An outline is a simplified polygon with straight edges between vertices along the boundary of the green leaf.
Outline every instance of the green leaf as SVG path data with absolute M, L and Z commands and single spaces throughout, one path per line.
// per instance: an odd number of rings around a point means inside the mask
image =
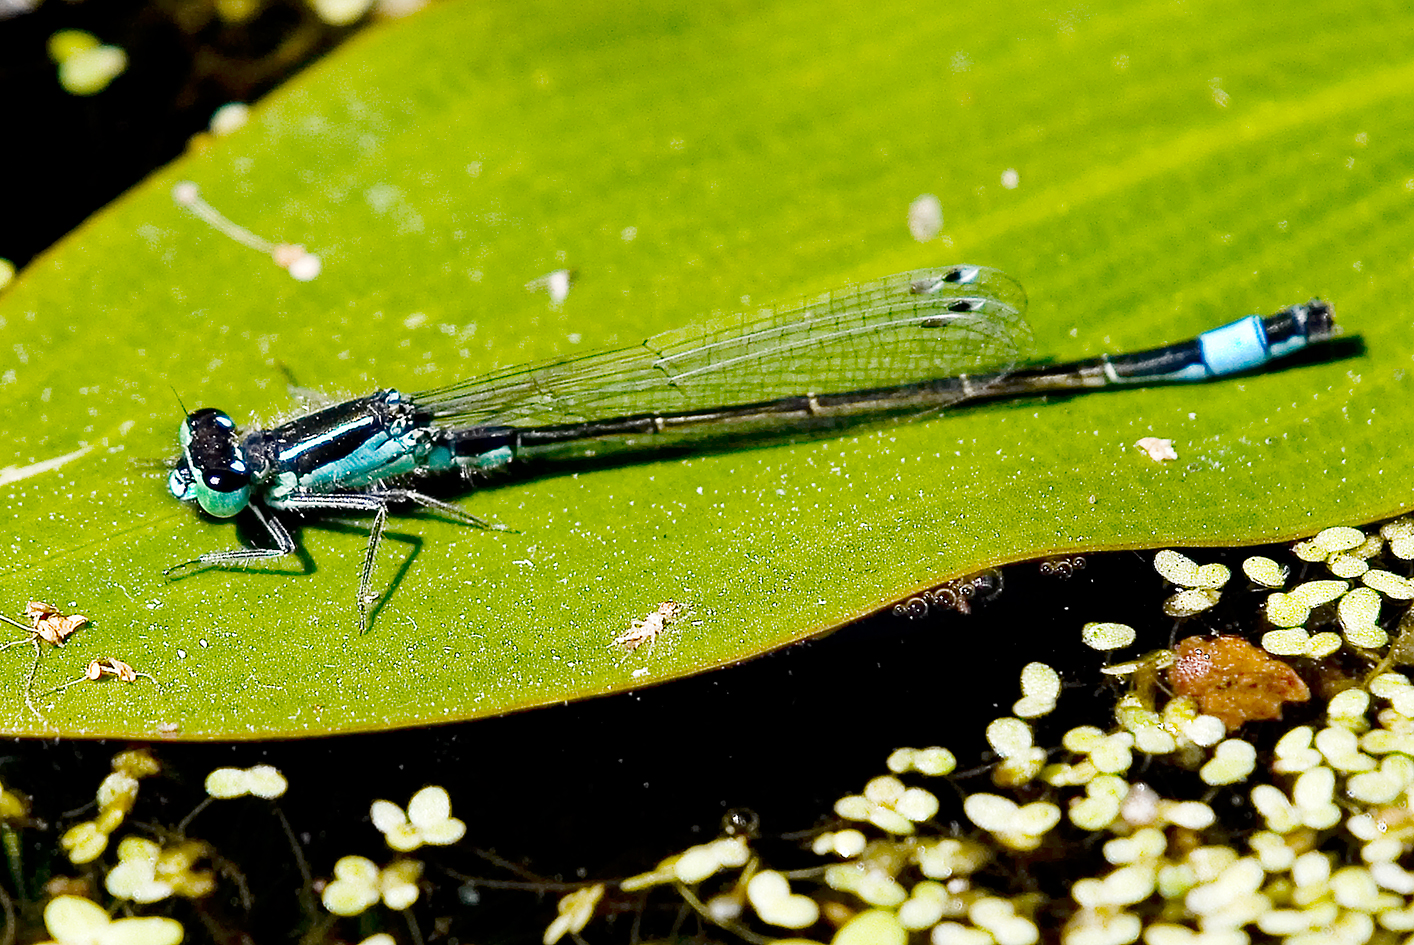
M 1067 550 L 1261 542 L 1389 515 L 1409 506 L 1410 297 L 1414 65 L 1387 40 L 1414 25 L 1404 8 L 1312 3 L 1275 16 L 1215 2 L 1102 4 L 1058 17 L 1030 4 L 965 4 L 927 15 L 876 5 L 785 0 L 765 5 L 453 2 L 361 36 L 257 107 L 250 126 L 154 175 L 25 272 L 0 303 L 3 518 L 10 549 L 0 586 L 7 612 L 40 598 L 93 620 L 37 669 L 36 693 L 79 677 L 91 658 L 116 656 L 156 679 L 81 684 L 25 703 L 30 648 L 5 651 L 4 732 L 250 739 L 410 725 L 495 713 L 651 683 L 740 659 L 840 624 L 928 585 L 987 565 Z M 183 403 L 223 407 L 241 422 L 268 423 L 297 411 L 280 370 L 336 398 L 387 386 L 416 391 L 524 360 L 564 356 L 893 271 L 959 261 L 998 266 L 1027 285 L 1039 352 L 1061 360 L 1176 341 L 1237 317 L 1322 295 L 1367 347 L 1361 356 L 1221 383 L 962 409 L 938 420 L 866 429 L 831 439 L 509 482 L 459 499 L 462 509 L 516 529 L 489 533 L 417 515 L 396 519 L 373 576 L 386 595 L 369 634 L 357 634 L 353 597 L 366 540 L 362 528 L 315 522 L 300 529 L 301 560 L 164 578 L 170 565 L 262 536 L 201 518 L 166 495 L 165 473 L 133 462 L 172 456 Z M 305 284 L 178 208 L 169 191 L 184 178 L 244 227 L 318 252 L 324 273 Z M 688 605 L 655 646 L 624 655 L 612 640 L 668 600 Z M 925 191 L 941 196 L 947 223 L 943 239 L 919 245 L 904 226 L 908 202 Z M 565 265 L 580 277 L 560 310 L 524 284 Z M 1132 446 L 1145 435 L 1173 438 L 1180 459 L 1159 465 Z

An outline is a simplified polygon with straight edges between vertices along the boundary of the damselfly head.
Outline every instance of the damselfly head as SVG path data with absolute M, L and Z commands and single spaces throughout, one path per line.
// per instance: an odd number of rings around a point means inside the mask
M 203 408 L 189 414 L 181 425 L 179 436 L 183 450 L 183 458 L 169 476 L 169 489 L 175 497 L 188 501 L 195 500 L 208 514 L 221 518 L 230 518 L 248 506 L 252 486 L 250 468 L 244 456 L 234 422 L 224 412 L 211 408 Z

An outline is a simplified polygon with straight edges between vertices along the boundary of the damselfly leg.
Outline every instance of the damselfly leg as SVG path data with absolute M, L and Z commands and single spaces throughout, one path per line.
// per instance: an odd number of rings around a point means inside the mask
M 362 566 L 356 600 L 358 605 L 360 634 L 368 629 L 370 609 L 378 597 L 371 590 L 373 568 L 391 507 L 402 504 L 413 504 L 433 511 L 453 521 L 488 530 L 508 530 L 503 526 L 491 523 L 436 498 L 413 490 L 371 488 L 366 491 L 334 493 L 297 492 L 282 497 L 280 509 L 301 513 L 349 512 L 372 514 L 373 520 Z M 272 548 L 244 548 L 206 553 L 197 558 L 171 567 L 163 572 L 167 575 L 194 566 L 223 566 L 247 564 L 254 561 L 277 559 L 294 553 L 299 546 L 274 510 L 265 508 L 260 503 L 252 502 L 247 506 L 276 546 Z

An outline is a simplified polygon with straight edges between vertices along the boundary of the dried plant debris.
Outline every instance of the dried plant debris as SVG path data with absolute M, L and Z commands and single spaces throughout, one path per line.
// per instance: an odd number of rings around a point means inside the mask
M 284 269 L 297 281 L 307 282 L 317 278 L 322 270 L 322 263 L 319 257 L 298 244 L 272 242 L 231 221 L 202 198 L 197 184 L 190 181 L 182 181 L 173 186 L 172 195 L 175 202 L 232 240 L 270 257 L 275 264 Z
M 1280 719 L 1285 702 L 1306 702 L 1310 697 L 1310 690 L 1290 665 L 1269 655 L 1243 638 L 1234 636 L 1188 637 L 1175 647 L 1176 662 L 1168 668 L 1168 679 L 1176 694 L 1193 698 L 1205 714 L 1219 718 L 1230 732 L 1250 720 Z
M 1147 454 L 1150 459 L 1156 462 L 1174 461 L 1178 459 L 1178 455 L 1173 446 L 1173 440 L 1155 437 L 1145 437 L 1138 440 L 1134 445 L 1139 449 Z
M 632 620 L 628 629 L 617 636 L 611 645 L 621 648 L 624 652 L 633 652 L 646 643 L 650 652 L 658 640 L 666 631 L 669 625 L 685 611 L 685 606 L 672 600 L 662 602 L 656 609 L 641 619 L 637 618 Z
M 65 614 L 53 606 L 44 602 L 30 600 L 25 607 L 25 618 L 29 621 L 28 625 L 0 614 L 0 619 L 31 634 L 34 639 L 42 640 L 56 646 L 60 646 L 74 633 L 89 622 L 88 617 L 78 614 Z M 26 639 L 18 642 L 29 642 L 30 637 Z
M 22 639 L 0 644 L 0 652 L 22 644 L 33 644 L 34 658 L 24 684 L 24 695 L 26 707 L 41 723 L 45 722 L 45 717 L 35 704 L 34 685 L 44 651 L 41 643 L 46 642 L 57 647 L 63 645 L 68 638 L 89 622 L 88 618 L 80 614 L 66 614 L 46 602 L 31 600 L 26 604 L 25 615 L 28 625 L 0 613 L 0 620 L 25 631 L 28 635 Z
M 111 677 L 126 683 L 132 683 L 141 677 L 156 681 L 150 674 L 138 671 L 125 661 L 114 657 L 101 657 L 90 661 L 82 676 L 45 691 L 42 696 L 62 691 L 72 686 Z

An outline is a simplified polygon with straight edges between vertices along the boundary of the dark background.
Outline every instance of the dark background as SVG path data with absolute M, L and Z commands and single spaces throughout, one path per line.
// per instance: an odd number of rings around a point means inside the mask
M 191 136 L 205 128 L 213 111 L 230 101 L 253 101 L 356 29 L 325 26 L 304 5 L 288 0 L 273 0 L 250 22 L 235 27 L 222 22 L 209 0 L 46 0 L 32 13 L 0 20 L 0 89 L 6 103 L 0 157 L 0 255 L 20 267 L 153 170 L 179 156 Z M 82 98 L 63 91 L 45 46 L 49 37 L 59 29 L 82 29 L 128 52 L 128 69 L 99 94 Z

